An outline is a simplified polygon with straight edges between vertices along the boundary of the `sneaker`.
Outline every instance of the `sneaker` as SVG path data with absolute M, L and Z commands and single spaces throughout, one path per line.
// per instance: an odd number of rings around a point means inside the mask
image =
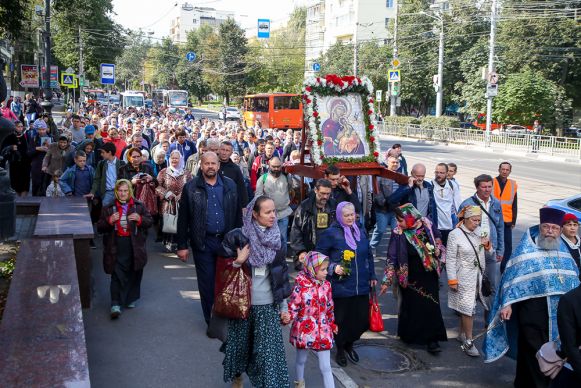
M 474 357 L 479 357 L 480 355 L 479 351 L 477 349 L 474 345 L 472 339 L 468 339 L 463 342 L 463 343 L 461 347 L 464 352 L 469 356 Z
M 166 243 L 165 245 L 165 249 L 169 252 L 173 251 L 172 250 L 172 244 L 170 243 Z
M 136 303 L 134 302 L 130 303 L 126 306 L 126 307 L 130 309 L 132 309 L 136 307 Z
M 121 314 L 121 307 L 117 305 L 111 307 L 110 315 L 111 319 L 117 319 Z
M 460 333 L 456 338 L 457 341 L 463 344 L 466 340 L 466 338 L 465 333 Z

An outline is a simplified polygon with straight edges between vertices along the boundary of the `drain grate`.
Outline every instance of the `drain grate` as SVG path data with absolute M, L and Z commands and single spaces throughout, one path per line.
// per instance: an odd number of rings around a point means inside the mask
M 367 344 L 355 345 L 355 348 L 360 357 L 360 360 L 358 364 L 359 367 L 369 370 L 382 373 L 400 373 L 415 369 L 413 361 L 411 360 L 409 356 L 395 349 L 380 345 Z

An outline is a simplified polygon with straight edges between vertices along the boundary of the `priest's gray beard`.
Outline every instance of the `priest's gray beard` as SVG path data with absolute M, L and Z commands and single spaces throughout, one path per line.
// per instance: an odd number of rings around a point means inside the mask
M 537 244 L 538 247 L 543 250 L 558 250 L 560 246 L 560 240 L 559 238 L 555 238 L 548 236 L 546 237 L 541 234 L 539 234 Z

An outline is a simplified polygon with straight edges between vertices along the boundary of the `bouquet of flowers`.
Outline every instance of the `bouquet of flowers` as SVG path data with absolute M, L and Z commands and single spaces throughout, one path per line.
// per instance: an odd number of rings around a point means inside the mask
M 350 275 L 351 271 L 351 263 L 352 261 L 355 257 L 355 252 L 351 250 L 344 250 L 343 253 L 343 257 L 340 263 L 340 264 L 343 269 L 343 275 L 340 276 L 340 278 L 346 277 Z

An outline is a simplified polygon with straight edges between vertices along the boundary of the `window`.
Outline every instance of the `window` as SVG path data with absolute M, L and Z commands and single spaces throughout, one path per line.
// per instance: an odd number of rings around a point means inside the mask
M 577 198 L 577 199 L 570 201 L 568 204 L 570 207 L 575 209 L 581 211 L 581 198 Z
M 393 8 L 394 6 L 394 0 L 386 0 L 386 7 L 389 8 Z
M 389 28 L 389 26 L 390 18 L 385 18 L 385 28 Z
M 298 96 L 275 96 L 274 99 L 274 110 L 291 109 L 299 109 L 300 103 L 300 97 Z

